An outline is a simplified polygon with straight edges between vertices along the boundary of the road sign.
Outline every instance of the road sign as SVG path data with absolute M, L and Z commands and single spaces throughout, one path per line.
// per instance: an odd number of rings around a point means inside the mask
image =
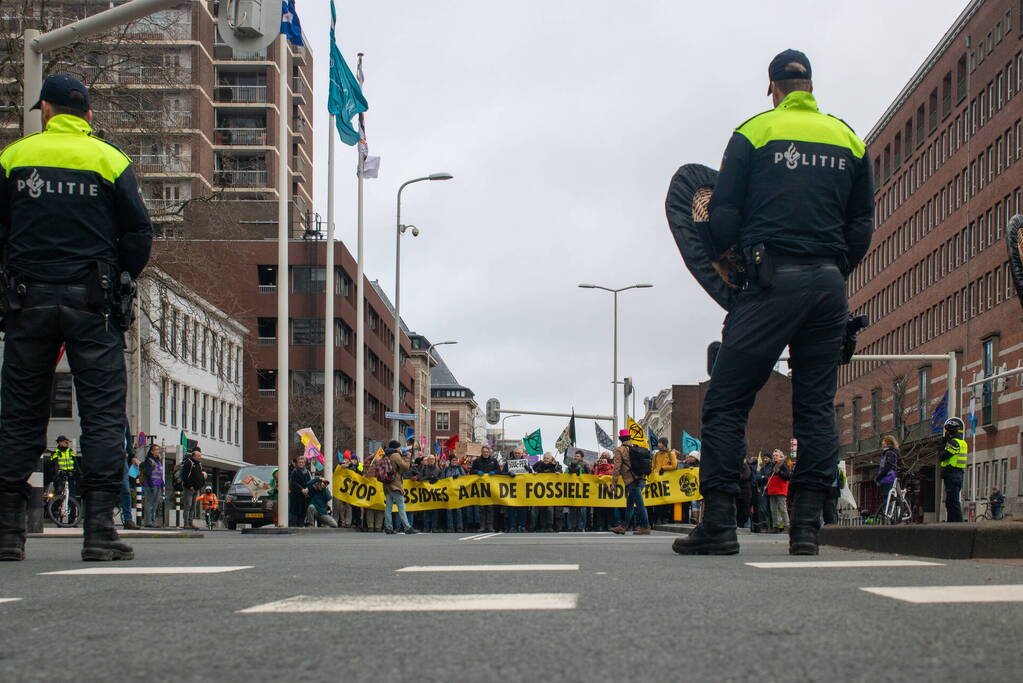
M 414 413 L 385 412 L 385 419 L 395 420 L 414 421 L 418 419 L 418 415 Z
M 499 400 L 495 398 L 490 398 L 486 404 L 486 419 L 489 424 L 496 424 L 499 420 L 500 404 Z

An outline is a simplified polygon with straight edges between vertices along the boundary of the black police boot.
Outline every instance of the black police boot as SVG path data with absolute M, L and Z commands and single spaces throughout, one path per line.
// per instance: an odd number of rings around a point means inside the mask
M 733 555 L 739 552 L 736 528 L 736 497 L 730 494 L 712 491 L 704 492 L 704 512 L 703 521 L 694 528 L 688 536 L 678 538 L 672 543 L 674 552 L 685 555 Z
M 819 554 L 818 539 L 818 532 L 824 504 L 827 493 L 821 490 L 801 489 L 794 492 L 794 498 L 790 529 L 789 550 L 790 555 L 815 555 Z
M 133 548 L 120 540 L 113 523 L 113 509 L 119 504 L 120 492 L 90 491 L 84 494 L 84 543 L 82 551 L 82 560 L 89 561 L 134 560 Z
M 27 501 L 23 494 L 17 493 L 5 492 L 0 494 L 0 561 L 17 561 L 24 560 L 24 549 L 26 540 L 27 518 Z

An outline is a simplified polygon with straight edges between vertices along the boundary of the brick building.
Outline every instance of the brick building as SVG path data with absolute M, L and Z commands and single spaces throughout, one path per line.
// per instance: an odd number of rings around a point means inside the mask
M 267 465 L 275 462 L 278 435 L 276 393 L 279 383 L 277 364 L 277 247 L 276 240 L 220 240 L 213 242 L 183 240 L 157 243 L 160 263 L 247 328 L 243 364 L 245 461 Z M 335 318 L 332 331 L 324 330 L 326 241 L 320 240 L 290 240 L 289 245 L 289 326 L 290 436 L 294 453 L 301 450 L 292 433 L 297 428 L 322 425 L 324 342 L 329 341 L 335 348 L 335 375 L 332 388 L 335 398 L 335 444 L 340 448 L 354 448 L 356 320 L 355 259 L 341 242 L 335 243 Z M 390 437 L 391 423 L 383 415 L 391 408 L 393 373 L 393 312 L 390 304 L 371 281 L 364 281 L 366 324 L 366 439 L 387 441 Z M 416 412 L 412 399 L 414 386 L 408 336 L 402 334 L 401 412 Z M 191 334 L 203 334 L 193 324 Z
M 787 451 L 792 435 L 791 402 L 791 381 L 786 375 L 773 371 L 765 385 L 758 394 L 753 408 L 750 413 L 746 432 L 747 452 L 770 451 L 777 448 Z M 703 403 L 709 384 L 709 379 L 697 385 L 672 385 L 671 442 L 674 447 L 680 446 L 682 430 L 697 438 L 702 438 L 702 413 Z
M 240 203 L 248 205 L 240 210 L 254 223 L 277 220 L 278 119 L 283 107 L 290 107 L 289 146 L 291 178 L 289 193 L 291 220 L 298 237 L 311 220 L 313 201 L 312 161 L 313 157 L 313 62 L 308 48 L 287 45 L 287 102 L 279 102 L 278 43 L 254 52 L 237 52 L 222 42 L 216 27 L 216 0 L 186 2 L 137 21 L 120 30 L 89 38 L 85 44 L 62 51 L 64 62 L 51 63 L 45 54 L 44 73 L 65 72 L 79 77 L 93 90 L 93 128 L 130 155 L 159 234 L 170 237 L 193 237 L 220 230 L 209 225 L 211 209 L 233 215 Z M 0 146 L 21 135 L 20 99 L 21 34 L 26 27 L 49 30 L 110 8 L 109 0 L 49 0 L 44 3 L 28 3 L 26 15 L 17 2 L 0 9 L 0 53 L 7 51 L 12 59 L 0 66 Z M 230 199 L 227 207 L 201 200 Z
M 475 400 L 473 391 L 459 382 L 438 352 L 434 349 L 433 357 L 437 360 L 431 371 L 431 419 L 433 440 L 444 441 L 457 433 L 461 442 L 475 441 L 476 424 L 478 412 L 478 406 Z
M 951 379 L 961 387 L 1003 369 L 1017 367 L 1023 358 L 1023 324 L 1007 267 L 1004 231 L 1010 217 L 1021 210 L 1023 83 L 1023 5 L 1017 0 L 972 0 L 865 138 L 874 164 L 876 210 L 874 239 L 867 255 L 847 282 L 852 312 L 870 316 L 871 326 L 860 335 L 859 354 L 958 354 L 960 375 Z M 853 488 L 862 508 L 873 509 L 878 503 L 874 481 L 880 436 L 891 432 L 901 439 L 907 463 L 920 471 L 925 485 L 919 502 L 930 520 L 941 494 L 935 478 L 939 440 L 931 434 L 931 419 L 946 393 L 948 379 L 944 363 L 902 361 L 883 363 L 854 363 L 841 369 L 836 401 L 838 426 L 845 456 L 851 456 Z M 1021 383 L 1017 378 L 960 391 L 958 405 L 948 406 L 948 414 L 968 416 L 971 397 L 976 399 L 977 430 L 964 498 L 975 488 L 978 498 L 997 485 L 1006 493 L 1009 510 L 1023 511 L 1020 504 L 1021 406 Z

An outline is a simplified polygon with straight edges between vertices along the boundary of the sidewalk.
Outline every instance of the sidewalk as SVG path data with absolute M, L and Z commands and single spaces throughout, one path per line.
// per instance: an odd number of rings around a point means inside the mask
M 124 530 L 118 528 L 118 534 L 125 537 L 142 538 L 204 538 L 204 534 L 197 530 L 177 529 L 171 528 L 166 530 L 154 529 Z M 52 527 L 44 527 L 43 533 L 29 533 L 27 538 L 82 538 L 83 530 L 79 527 L 66 528 Z

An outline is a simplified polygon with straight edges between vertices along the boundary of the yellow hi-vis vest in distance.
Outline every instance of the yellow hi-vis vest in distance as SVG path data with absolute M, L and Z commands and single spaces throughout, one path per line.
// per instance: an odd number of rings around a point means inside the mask
M 953 442 L 946 446 L 945 451 L 947 455 L 946 459 L 941 461 L 941 467 L 953 467 L 961 469 L 965 469 L 967 465 L 967 460 L 968 446 L 966 441 L 961 439 L 954 439 Z
M 62 471 L 71 471 L 75 469 L 75 456 L 74 451 L 69 448 L 62 450 L 58 449 L 53 452 L 51 459 L 56 461 L 58 469 Z

